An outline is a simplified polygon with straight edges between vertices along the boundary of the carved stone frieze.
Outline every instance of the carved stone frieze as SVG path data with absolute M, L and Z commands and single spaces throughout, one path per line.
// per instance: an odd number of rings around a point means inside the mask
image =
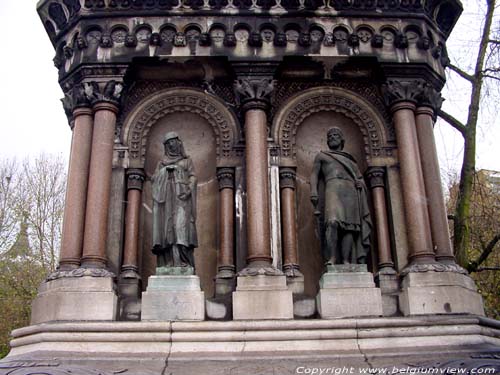
M 325 111 L 333 111 L 342 114 L 356 123 L 363 137 L 364 145 L 364 151 L 368 158 L 373 157 L 382 156 L 385 150 L 386 137 L 382 137 L 382 132 L 383 125 L 377 125 L 377 121 L 374 117 L 374 113 L 370 111 L 359 102 L 346 95 L 337 92 L 333 92 L 325 88 L 325 90 L 310 90 L 309 94 L 305 94 L 302 100 L 280 114 L 280 118 L 274 121 L 279 121 L 276 135 L 281 148 L 281 156 L 295 158 L 296 154 L 295 144 L 296 142 L 296 131 L 300 124 L 308 117 L 314 113 Z
M 72 270 L 64 271 L 58 270 L 50 274 L 46 279 L 46 281 L 50 281 L 55 280 L 61 278 L 77 278 L 89 276 L 92 277 L 109 277 L 114 278 L 115 274 L 110 271 L 103 268 L 78 268 Z
M 234 189 L 234 183 L 235 173 L 234 168 L 219 168 L 217 171 L 217 177 L 219 185 L 219 190 L 222 190 L 227 188 L 232 189 Z
M 410 102 L 416 104 L 419 98 L 422 94 L 424 87 L 425 81 L 421 79 L 388 79 L 386 83 L 381 86 L 383 96 L 386 104 L 389 108 L 398 103 L 399 102 Z
M 280 188 L 282 189 L 286 188 L 295 189 L 296 183 L 296 171 L 292 168 L 281 168 L 279 172 L 280 182 Z
M 468 274 L 468 272 L 463 268 L 456 264 L 452 264 L 434 263 L 424 264 L 414 263 L 403 269 L 400 273 L 402 277 L 410 273 L 436 272 L 452 272 L 462 274 Z
M 384 124 L 387 128 L 388 140 L 390 142 L 395 142 L 395 133 L 390 116 L 388 112 L 382 97 L 375 85 L 366 84 L 357 82 L 347 81 L 335 81 L 330 82 L 320 81 L 278 81 L 273 97 L 273 108 L 271 112 L 271 117 L 274 117 L 275 111 L 281 107 L 288 99 L 299 92 L 316 87 L 336 87 L 348 90 L 356 93 L 362 96 L 374 106 L 375 106 L 384 120 Z
M 145 159 L 147 138 L 150 128 L 161 118 L 171 113 L 180 112 L 187 112 L 196 114 L 207 120 L 212 127 L 216 137 L 217 147 L 216 151 L 217 157 L 228 157 L 232 155 L 232 150 L 236 133 L 230 113 L 223 113 L 222 104 L 216 103 L 202 92 L 197 93 L 194 89 L 189 93 L 185 87 L 184 89 L 180 89 L 160 95 L 158 99 L 140 110 L 131 126 L 128 136 L 129 155 L 131 159 L 139 159 L 141 165 Z

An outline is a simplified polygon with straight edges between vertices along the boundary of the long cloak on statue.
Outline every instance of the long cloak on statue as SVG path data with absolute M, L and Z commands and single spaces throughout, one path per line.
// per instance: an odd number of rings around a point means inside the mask
M 357 233 L 350 258 L 346 261 L 350 263 L 358 263 L 361 258 L 366 257 L 370 249 L 370 242 L 371 222 L 369 209 L 367 201 L 367 190 L 360 172 L 353 157 L 349 154 L 341 151 L 331 151 L 322 151 L 318 156 L 324 155 L 321 159 L 329 161 L 328 175 L 324 175 L 325 188 L 324 193 L 324 216 L 323 220 L 324 226 L 324 241 L 329 244 L 329 237 L 333 235 L 332 230 L 334 222 L 342 230 Z M 358 181 L 359 188 L 356 187 L 355 181 Z M 322 168 L 323 173 L 326 171 Z
M 173 245 L 181 245 L 187 248 L 196 248 L 198 245 L 197 235 L 195 223 L 196 219 L 196 183 L 192 183 L 195 177 L 193 163 L 189 156 L 181 155 L 173 158 L 166 156 L 160 161 L 152 178 L 153 218 L 153 246 L 154 252 L 165 251 Z M 192 192 L 186 200 L 180 199 L 180 195 L 189 190 Z

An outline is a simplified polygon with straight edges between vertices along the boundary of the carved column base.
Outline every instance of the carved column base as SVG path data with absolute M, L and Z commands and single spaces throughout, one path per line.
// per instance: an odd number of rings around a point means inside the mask
M 124 265 L 118 281 L 119 297 L 119 319 L 126 321 L 139 321 L 141 314 L 141 304 L 140 300 L 141 292 L 141 285 L 142 281 L 140 276 L 137 271 L 137 267 L 132 266 L 128 267 Z
M 271 276 L 262 273 L 252 276 L 239 276 L 237 280 L 237 286 L 236 290 L 233 294 L 233 319 L 238 320 L 261 319 L 293 319 L 293 300 L 292 293 L 287 286 L 286 278 L 283 274 L 279 275 Z
M 54 321 L 116 321 L 117 305 L 117 297 L 112 274 L 104 270 L 87 270 L 77 269 L 72 271 L 60 271 L 53 274 L 40 287 L 37 296 L 32 304 L 31 325 Z M 92 271 L 102 271 L 101 274 L 92 275 Z
M 440 272 L 435 268 L 424 271 L 422 267 L 420 272 L 415 271 L 406 273 L 402 282 L 401 287 L 402 291 L 399 298 L 401 312 L 405 315 L 450 314 L 458 314 L 465 313 L 477 315 L 484 315 L 484 311 L 482 297 L 477 291 L 474 281 L 467 275 L 462 273 L 446 271 Z
M 285 264 L 283 267 L 283 271 L 287 279 L 287 283 L 289 290 L 291 290 L 294 295 L 300 295 L 304 293 L 304 277 L 299 268 L 298 264 Z
M 219 272 L 217 274 L 215 278 L 215 296 L 218 297 L 229 295 L 235 290 L 236 286 L 236 275 L 234 271 L 234 267 L 226 267 L 224 268 L 219 268 Z
M 378 273 L 375 276 L 375 281 L 381 291 L 382 297 L 382 306 L 383 316 L 394 316 L 398 314 L 399 310 L 398 306 L 399 290 L 399 278 L 396 271 L 391 267 L 385 267 L 380 269 Z

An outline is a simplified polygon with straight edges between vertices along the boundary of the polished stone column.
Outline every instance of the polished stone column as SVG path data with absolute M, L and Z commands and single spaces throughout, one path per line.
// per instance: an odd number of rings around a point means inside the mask
M 217 176 L 219 184 L 219 241 L 220 247 L 217 260 L 217 268 L 218 270 L 217 279 L 234 279 L 235 274 L 234 255 L 234 168 L 219 168 L 217 172 Z
M 391 250 L 389 228 L 385 195 L 385 182 L 384 184 L 385 169 L 381 167 L 372 167 L 368 169 L 367 174 L 370 188 L 372 192 L 372 198 L 374 210 L 377 237 L 378 257 L 378 265 L 379 271 L 386 268 L 394 269 L 394 264 L 392 259 Z
M 395 128 L 398 147 L 398 154 L 400 165 L 400 169 L 407 229 L 410 251 L 409 258 L 410 262 L 426 263 L 434 261 L 434 253 L 432 248 L 432 244 L 429 219 L 427 209 L 427 202 L 424 184 L 414 116 L 415 104 L 409 101 L 399 101 L 392 105 L 391 109 Z
M 101 101 L 93 106 L 94 114 L 94 131 L 92 141 L 92 146 L 88 192 L 86 210 L 85 229 L 83 249 L 82 266 L 88 268 L 104 268 L 106 265 L 106 244 L 108 213 L 110 194 L 113 151 L 115 126 L 118 109 L 117 105 L 110 102 Z
M 416 116 L 417 133 L 426 193 L 428 202 L 428 208 L 432 238 L 436 259 L 441 262 L 448 263 L 454 263 L 454 257 L 451 243 L 446 210 L 442 188 L 440 172 L 433 130 L 433 125 L 434 111 L 431 107 L 425 106 L 419 106 L 415 112 Z
M 271 79 L 259 77 L 249 77 L 235 81 L 235 91 L 241 104 L 241 110 L 245 115 L 245 141 L 247 204 L 247 267 L 241 270 L 238 274 L 236 291 L 232 293 L 233 311 L 233 319 L 238 320 L 261 319 L 293 319 L 293 300 L 292 291 L 288 289 L 286 276 L 272 265 L 271 244 L 270 199 L 268 167 L 268 146 L 267 139 L 268 135 L 266 111 L 269 107 L 269 97 L 273 89 L 274 83 Z
M 265 109 L 262 102 L 257 101 L 247 103 L 245 110 L 246 162 L 247 200 L 247 234 L 248 254 L 247 259 L 249 267 L 256 266 L 256 267 L 263 266 L 270 267 L 272 261 L 270 243 L 269 189 L 268 176 L 267 124 L 267 119 Z
M 400 167 L 400 172 L 409 249 L 409 258 L 410 264 L 418 263 L 435 264 L 435 258 L 432 243 L 426 193 L 423 174 L 415 120 L 416 104 L 428 88 L 428 83 L 421 79 L 401 79 L 389 79 L 382 87 L 382 92 L 385 100 L 392 113 L 398 148 L 398 156 Z
M 93 114 L 90 108 L 83 107 L 74 109 L 73 114 L 74 123 L 68 174 L 68 178 L 63 223 L 59 269 L 63 271 L 74 269 L 79 267 L 82 253 L 86 202 L 92 138 Z
M 137 169 L 132 169 L 127 171 L 127 204 L 125 218 L 125 235 L 123 259 L 121 270 L 122 273 L 138 273 L 138 248 L 140 217 L 140 213 L 142 189 L 144 178 L 144 171 Z
M 295 186 L 296 175 L 293 168 L 281 168 L 280 171 L 281 208 L 282 228 L 282 233 L 283 255 L 284 260 L 283 264 L 283 268 L 286 275 L 293 275 L 295 271 L 299 271 L 299 265 L 297 245 L 296 220 Z

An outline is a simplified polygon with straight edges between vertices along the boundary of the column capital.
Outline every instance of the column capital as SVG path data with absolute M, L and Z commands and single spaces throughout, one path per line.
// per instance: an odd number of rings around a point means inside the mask
M 121 96 L 123 89 L 123 84 L 114 80 L 110 80 L 105 82 L 98 82 L 94 81 L 86 82 L 82 85 L 84 85 L 85 94 L 88 100 L 94 107 L 101 103 L 111 104 L 117 108 L 117 110 L 120 105 Z
M 78 109 L 91 109 L 91 104 L 88 98 L 85 93 L 85 89 L 83 84 L 80 83 L 75 85 L 69 90 L 64 93 L 64 96 L 61 101 L 69 123 L 72 123 L 76 115 L 75 111 Z M 78 114 L 84 114 L 83 112 Z
M 418 98 L 417 107 L 426 107 L 431 108 L 434 113 L 432 114 L 433 118 L 437 112 L 441 107 L 444 100 L 441 95 L 441 93 L 434 88 L 432 84 L 425 82 L 422 90 Z
M 271 101 L 271 95 L 274 89 L 275 83 L 274 79 L 267 77 L 241 77 L 234 81 L 234 88 L 236 96 L 241 106 L 243 111 L 254 109 L 266 110 L 270 107 Z
M 295 186 L 296 180 L 296 172 L 294 168 L 285 167 L 281 168 L 280 168 L 279 172 L 280 182 L 280 187 L 281 189 L 288 188 L 295 189 L 296 185 Z
M 234 174 L 235 176 L 234 168 L 228 167 L 221 167 L 223 168 L 218 168 L 216 173 L 219 184 L 219 190 L 222 190 L 227 188 L 232 189 L 234 189 Z
M 382 84 L 381 88 L 384 100 L 387 106 L 393 111 L 395 106 L 399 103 L 409 103 L 416 105 L 418 102 L 424 88 L 425 82 L 423 79 L 391 79 L 386 80 L 386 83 Z
M 369 185 L 370 189 L 373 189 L 377 187 L 381 187 L 384 188 L 385 186 L 385 179 L 384 181 L 385 173 L 385 168 L 381 167 L 371 167 L 367 169 L 366 175 L 369 181 Z
M 127 190 L 131 190 L 133 189 L 137 190 L 142 191 L 143 185 L 143 183 L 145 179 L 145 174 L 143 170 L 141 169 L 128 169 L 126 173 L 127 177 Z

